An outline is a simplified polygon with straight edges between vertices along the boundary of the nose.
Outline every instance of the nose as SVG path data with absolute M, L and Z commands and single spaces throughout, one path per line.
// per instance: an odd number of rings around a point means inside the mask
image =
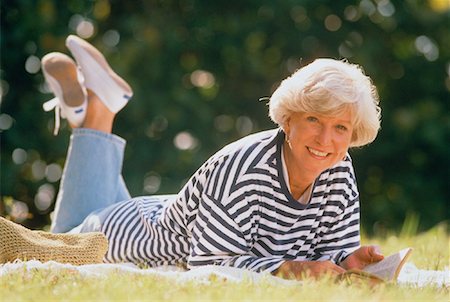
M 332 140 L 332 130 L 331 128 L 326 126 L 322 126 L 318 131 L 316 138 L 317 143 L 318 143 L 323 146 L 326 146 L 330 144 Z

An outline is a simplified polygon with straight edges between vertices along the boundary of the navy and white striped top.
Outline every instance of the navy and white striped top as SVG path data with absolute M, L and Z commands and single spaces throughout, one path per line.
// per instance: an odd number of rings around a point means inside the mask
M 204 265 L 220 265 L 244 268 L 255 271 L 273 272 L 286 260 L 331 260 L 338 263 L 349 253 L 358 248 L 360 243 L 359 226 L 359 197 L 350 156 L 322 173 L 315 181 L 309 203 L 301 204 L 291 196 L 283 175 L 281 159 L 281 150 L 285 135 L 281 130 L 275 129 L 247 136 L 225 147 L 210 158 L 201 166 L 177 195 L 168 196 L 138 197 L 118 204 L 106 218 L 101 229 L 109 239 L 109 250 L 104 259 L 109 262 L 132 262 L 151 266 L 185 264 L 189 267 Z

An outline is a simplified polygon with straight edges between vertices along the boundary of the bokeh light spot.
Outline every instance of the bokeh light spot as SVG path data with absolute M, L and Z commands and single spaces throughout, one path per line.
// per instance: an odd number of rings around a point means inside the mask
M 70 18 L 69 23 L 69 28 L 73 30 L 77 33 L 78 36 L 85 39 L 92 37 L 95 31 L 95 27 L 92 21 L 84 18 L 84 17 L 78 14 L 75 14 Z
M 355 22 L 360 19 L 361 15 L 361 14 L 358 8 L 352 5 L 348 6 L 344 9 L 344 16 L 346 20 L 353 22 Z
M 25 63 L 25 69 L 28 73 L 33 74 L 35 74 L 39 72 L 41 66 L 39 58 L 33 55 L 32 55 L 28 57 Z
M 362 0 L 359 5 L 361 11 L 367 15 L 370 16 L 372 15 L 376 12 L 376 8 L 374 4 L 369 0 Z
M 429 61 L 434 61 L 438 59 L 439 55 L 439 50 L 437 46 L 431 39 L 424 35 L 420 36 L 415 39 L 415 46 L 418 51 L 423 54 L 425 58 Z
M 54 187 L 50 184 L 44 184 L 39 187 L 37 194 L 36 194 L 34 199 L 34 203 L 36 207 L 39 211 L 43 212 L 47 211 L 50 207 L 55 196 L 55 191 Z
M 19 201 L 14 200 L 9 214 L 13 219 L 16 222 L 21 222 L 28 218 L 29 213 L 29 209 L 26 203 Z
M 102 39 L 105 45 L 112 48 L 113 47 L 117 46 L 120 41 L 120 35 L 118 31 L 116 30 L 107 30 L 103 35 Z
M 62 169 L 60 165 L 55 163 L 52 163 L 46 167 L 45 173 L 46 177 L 49 182 L 54 182 L 59 181 L 62 175 Z
M 174 139 L 174 144 L 177 149 L 184 150 L 191 150 L 195 148 L 198 144 L 198 140 L 192 135 L 188 132 L 184 131 L 177 134 Z
M 0 130 L 2 131 L 7 130 L 11 128 L 13 124 L 13 119 L 10 115 L 3 113 L 4 114 L 0 114 Z
M 290 15 L 293 21 L 297 23 L 301 23 L 305 21 L 307 18 L 306 10 L 303 7 L 299 6 L 294 6 L 290 11 Z
M 354 56 L 354 55 L 351 48 L 350 48 L 348 44 L 349 44 L 347 40 L 346 42 L 340 44 L 339 48 L 338 46 L 338 51 L 341 57 L 348 58 L 350 58 Z
M 4 80 L 0 80 L 0 104 L 2 103 L 3 97 L 7 95 L 9 91 L 9 83 Z
M 190 78 L 192 85 L 193 85 L 200 88 L 211 88 L 215 83 L 215 79 L 213 74 L 207 71 L 201 70 L 197 70 L 193 72 L 192 71 Z
M 144 185 L 143 183 L 144 188 L 144 192 L 148 193 L 149 194 L 153 194 L 157 192 L 160 188 L 161 182 L 161 178 L 159 174 L 153 171 L 151 171 L 145 176 L 144 181 Z
M 111 9 L 110 4 L 108 0 L 99 0 L 97 1 L 96 2 L 93 11 L 93 13 L 96 19 L 103 20 L 107 18 L 110 14 Z
M 253 130 L 253 126 L 254 126 L 252 121 L 249 117 L 245 116 L 241 116 L 236 119 L 236 129 L 241 136 L 244 136 L 252 132 Z
M 395 8 L 393 4 L 388 0 L 382 0 L 377 3 L 377 9 L 380 14 L 385 17 L 391 17 L 395 12 Z
M 77 35 L 85 39 L 92 37 L 94 33 L 95 29 L 94 24 L 89 20 L 84 20 L 80 22 L 76 28 Z
M 16 148 L 12 153 L 12 159 L 14 163 L 18 165 L 22 164 L 26 162 L 28 156 L 26 151 L 24 149 L 20 148 Z
M 32 165 L 31 168 L 33 179 L 37 181 L 43 179 L 45 176 L 46 166 L 47 166 L 45 162 L 41 160 L 35 160 Z
M 77 14 L 75 14 L 70 18 L 69 23 L 68 25 L 71 30 L 76 31 L 76 30 L 78 26 L 84 19 L 81 15 Z
M 342 21 L 341 20 L 337 15 L 331 14 L 326 17 L 324 21 L 325 28 L 330 31 L 335 32 L 333 31 L 337 31 L 340 29 L 342 25 Z
M 35 42 L 33 41 L 28 41 L 25 45 L 24 49 L 26 53 L 31 54 L 35 54 L 35 53 L 37 50 L 37 46 Z
M 428 0 L 428 2 L 431 8 L 435 11 L 440 12 L 444 12 L 450 10 L 450 1 L 448 0 Z

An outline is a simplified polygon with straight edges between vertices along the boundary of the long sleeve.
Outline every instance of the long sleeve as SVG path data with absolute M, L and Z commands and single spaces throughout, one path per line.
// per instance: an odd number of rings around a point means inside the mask
M 336 192 L 336 197 L 328 200 L 323 213 L 324 217 L 319 226 L 319 230 L 320 239 L 314 250 L 313 260 L 331 260 L 338 264 L 347 256 L 354 251 L 360 246 L 360 210 L 359 195 L 352 166 L 350 165 L 343 168 L 341 167 L 331 170 L 330 174 L 334 174 L 333 181 L 340 180 L 346 184 Z
M 188 258 L 188 266 L 192 267 L 204 265 L 217 265 L 230 266 L 247 269 L 258 272 L 265 271 L 271 272 L 276 270 L 285 260 L 278 256 L 270 256 L 260 257 L 250 252 L 250 247 L 240 227 L 220 202 L 209 197 L 204 194 L 199 209 L 196 225 L 193 232 L 190 254 Z

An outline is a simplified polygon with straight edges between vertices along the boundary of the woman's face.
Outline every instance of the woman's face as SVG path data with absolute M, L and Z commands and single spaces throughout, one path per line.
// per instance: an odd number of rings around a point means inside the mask
M 351 111 L 345 111 L 344 113 L 333 116 L 328 116 L 312 113 L 293 113 L 283 126 L 288 142 L 287 147 L 286 160 L 288 165 L 288 169 L 296 175 L 303 177 L 310 177 L 314 179 L 322 172 L 334 165 L 345 157 L 351 141 L 353 129 Z

